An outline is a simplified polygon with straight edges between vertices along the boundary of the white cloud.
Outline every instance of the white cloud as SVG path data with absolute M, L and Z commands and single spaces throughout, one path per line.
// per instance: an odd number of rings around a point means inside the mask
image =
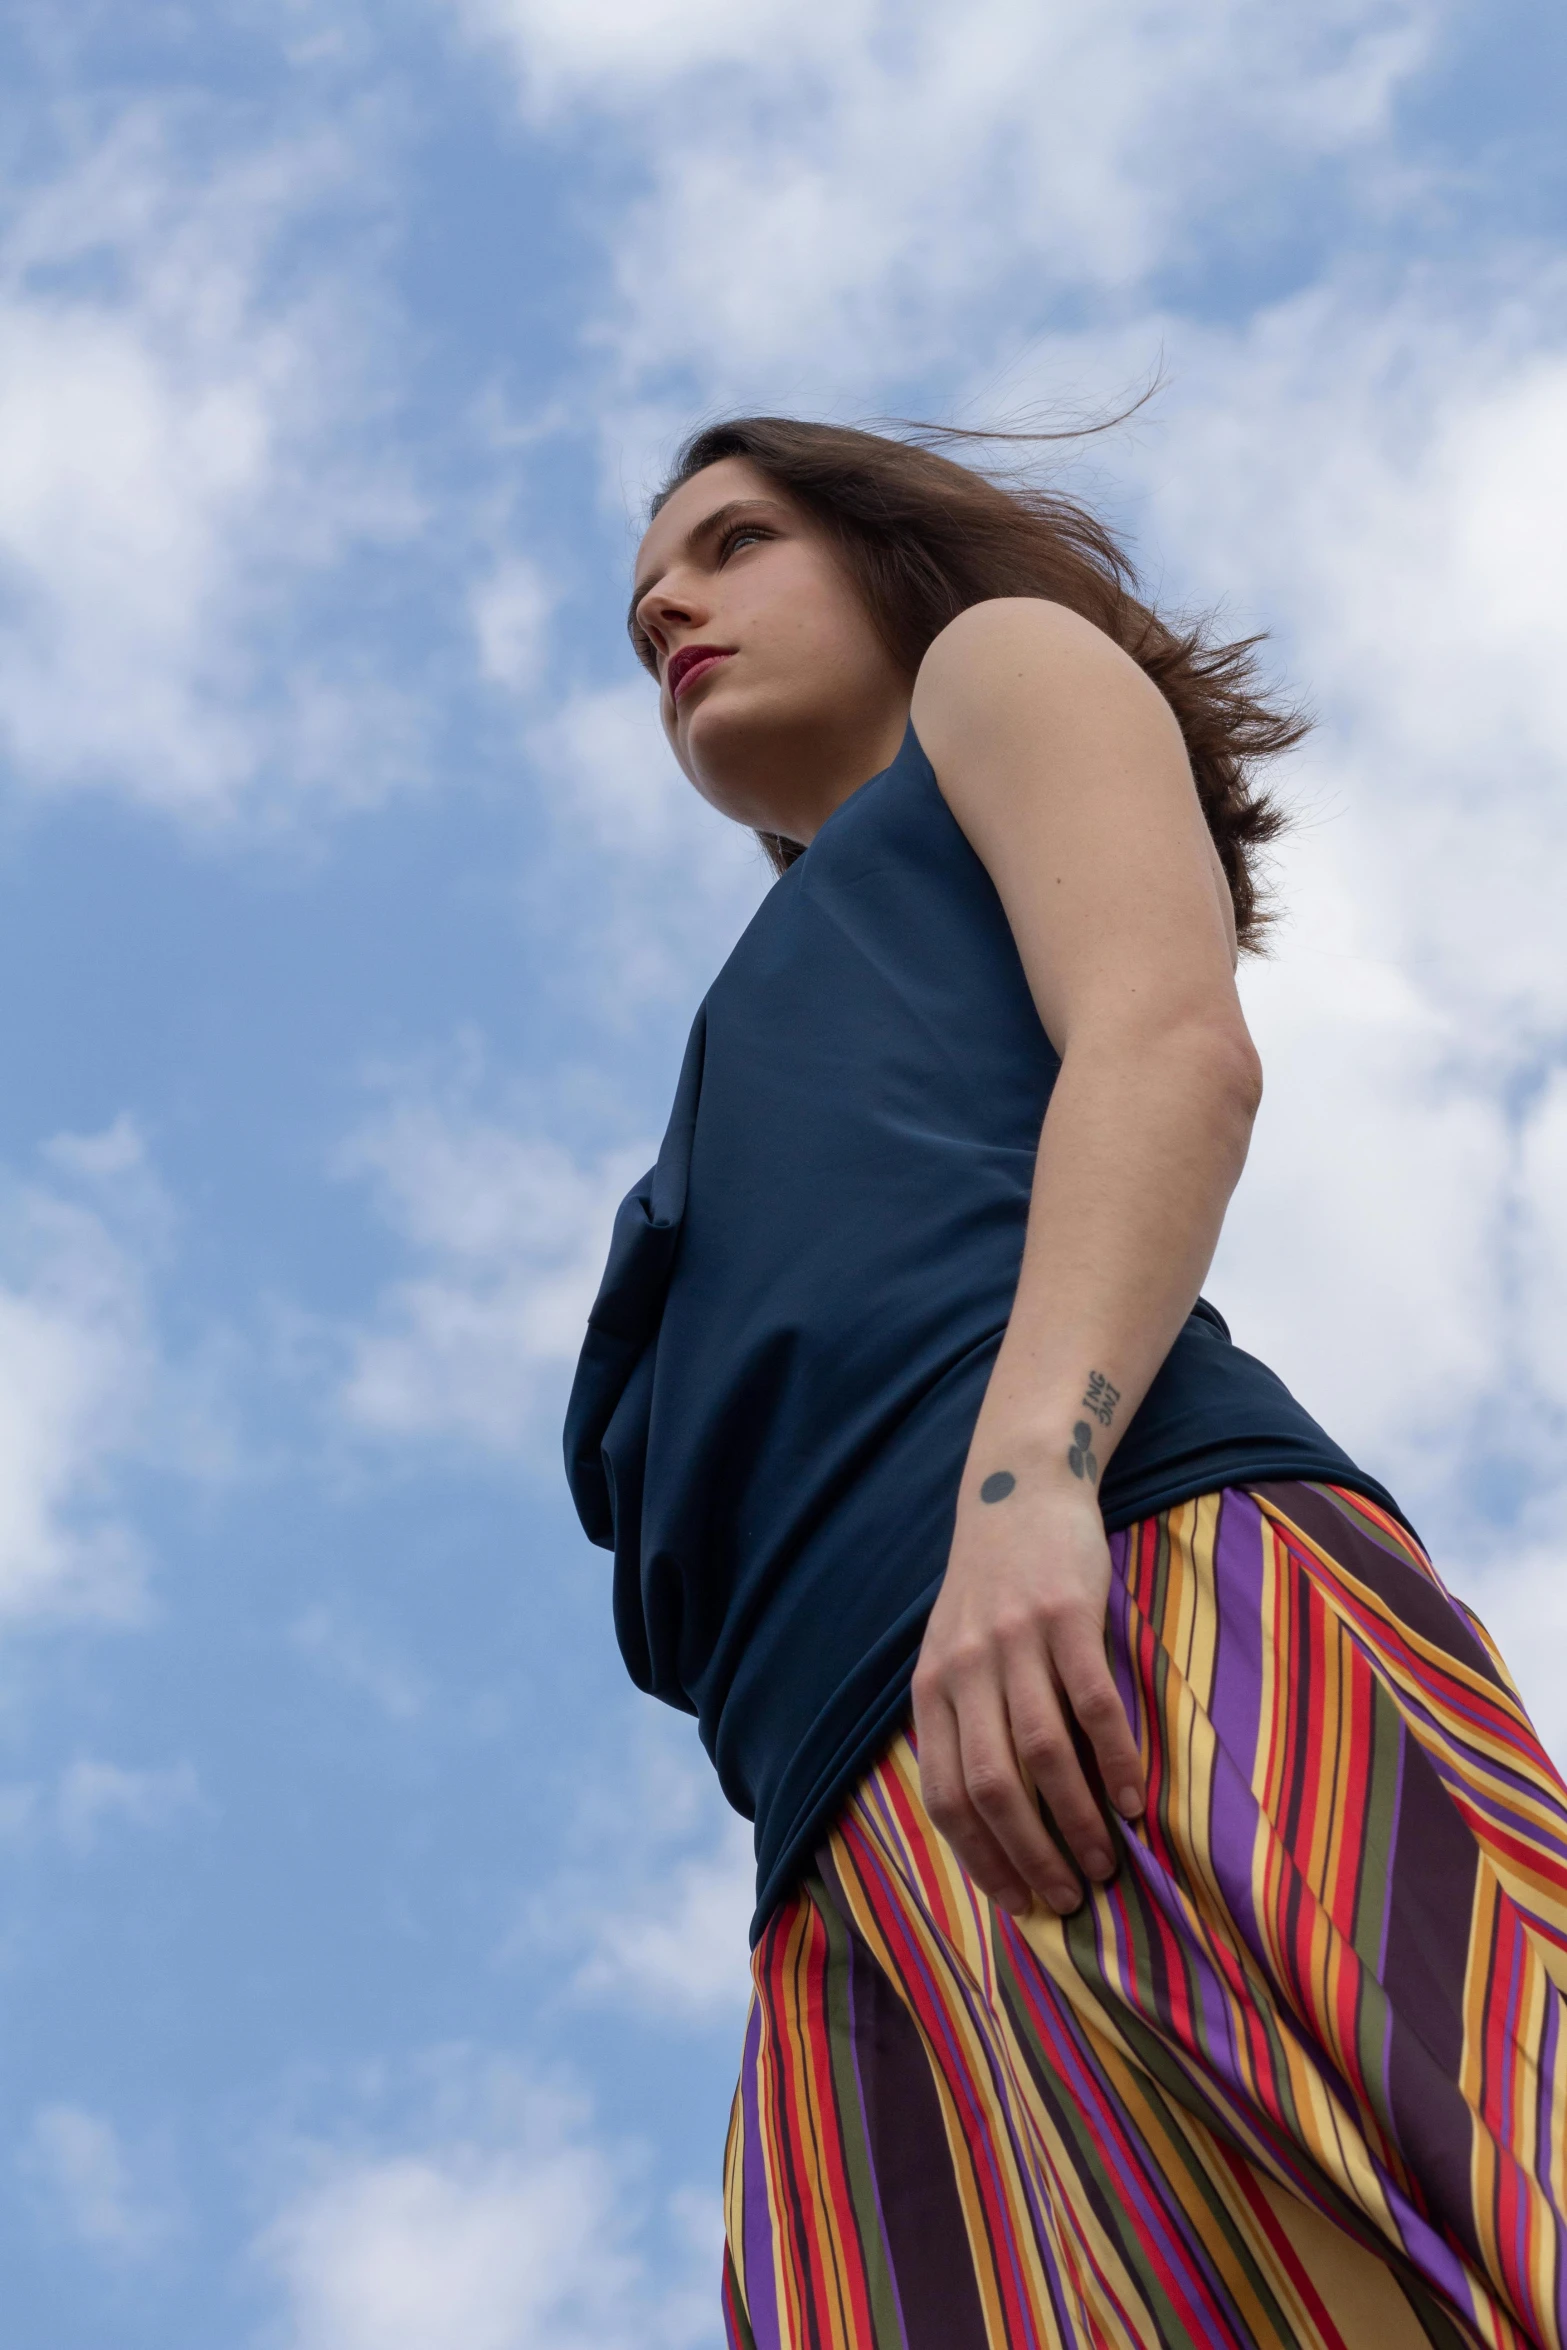
M 75 2104 L 56 2102 L 38 2109 L 20 2156 L 23 2173 L 52 2221 L 98 2257 L 115 2263 L 143 2261 L 161 2250 L 178 2224 L 175 2206 L 163 2177 L 163 2165 L 146 2157 L 133 2157 L 109 2119 Z
M 1466 1563 L 1444 1575 L 1451 1588 L 1476 1611 L 1500 1650 L 1543 1743 L 1559 1769 L 1567 1771 L 1567 1626 L 1567 1544 L 1526 1539 L 1496 1548 L 1479 1563 Z
M 728 1808 L 688 1718 L 628 1699 L 626 1732 L 578 1774 L 576 1801 L 564 1848 L 571 1857 L 523 1903 L 506 1955 L 547 1959 L 571 2001 L 631 2011 L 679 2030 L 715 2027 L 734 2037 L 750 1994 L 748 1928 L 756 1897 L 753 1829 Z
M 677 766 L 660 727 L 656 694 L 648 679 L 631 675 L 622 684 L 577 692 L 529 733 L 529 755 L 542 780 L 557 855 L 570 868 L 572 965 L 610 1023 L 634 1024 L 653 1003 L 672 1002 L 689 1012 L 696 1004 L 773 879 L 754 836 L 717 814 L 702 800 Z M 559 873 L 546 861 L 535 887 L 539 916 L 558 915 Z
M 105 1827 L 159 1831 L 206 1807 L 197 1773 L 188 1761 L 150 1769 L 129 1768 L 80 1755 L 66 1767 L 52 1786 L 37 1781 L 15 1783 L 0 1789 L 0 1836 L 18 1842 L 42 1835 L 57 1835 L 66 1846 L 83 1855 L 95 1848 Z
M 793 63 L 790 52 L 799 38 L 799 15 L 782 0 L 757 0 L 743 9 L 721 0 L 580 0 L 568 8 L 555 0 L 444 0 L 471 39 L 500 48 L 520 76 L 523 92 L 533 105 L 546 108 L 583 95 L 640 103 L 650 91 L 692 72 L 730 64 L 757 67 L 772 58 Z M 866 0 L 856 0 L 818 27 L 820 42 L 836 60 L 844 36 L 862 36 L 874 13 Z
M 0 1786 L 0 1839 L 17 1844 L 28 1838 L 34 1829 L 39 1815 L 39 1790 L 36 1785 L 23 1782 Z
M 582 692 L 564 703 L 530 738 L 540 771 L 567 784 L 571 811 L 597 849 L 629 855 L 646 875 L 652 860 L 696 841 L 727 837 L 733 826 L 718 831 L 713 811 L 706 809 L 674 760 L 659 723 L 657 690 L 645 676 L 630 676 L 615 686 Z
M 162 1828 L 200 1807 L 202 1799 L 196 1772 L 188 1761 L 156 1769 L 133 1769 L 80 1756 L 64 1771 L 56 1797 L 56 1816 L 66 1841 L 82 1850 L 92 1847 L 105 1823 L 148 1829 Z
M 1268 219 L 1282 169 L 1329 161 L 1374 180 L 1390 168 L 1384 141 L 1392 99 L 1429 53 L 1444 13 L 1436 0 L 1328 1 L 1283 15 L 1260 0 L 1209 0 L 1197 8 L 1150 0 L 1110 13 L 1008 0 L 977 0 L 960 12 L 935 6 L 728 10 L 689 0 L 640 11 L 613 0 L 564 9 L 542 0 L 458 0 L 456 21 L 511 55 L 529 109 L 609 110 L 616 118 L 616 162 L 641 161 L 646 189 L 612 214 L 617 298 L 594 338 L 615 355 L 627 398 L 658 369 L 691 369 L 700 406 L 749 395 L 773 406 L 868 398 L 960 348 L 986 348 L 1064 289 L 1124 314 L 1136 286 L 1164 262 L 1188 263 L 1203 233 L 1216 229 L 1243 242 Z
M 76 1613 L 124 1615 L 136 1605 L 141 1576 L 139 1545 L 114 1506 L 114 1479 L 121 1464 L 153 1443 L 152 1412 L 160 1370 L 148 1290 L 145 1222 L 136 1209 L 155 1189 L 143 1154 L 128 1128 L 118 1126 L 103 1138 L 59 1138 L 51 1148 L 55 1169 L 68 1178 L 72 1161 L 101 1177 L 96 1197 L 73 1197 L 60 1185 L 11 1183 L 0 1196 L 0 1619 Z
M 581 1902 L 578 1927 L 589 1947 L 574 1976 L 574 1990 L 587 1999 L 631 2006 L 675 2021 L 732 2023 L 744 2013 L 751 1987 L 746 1963 L 748 1926 L 755 1903 L 755 1858 L 752 1832 L 747 1823 L 730 1815 L 711 1849 L 681 1858 L 666 1848 L 644 1856 L 630 1883 L 615 1871 L 616 1898 Z
M 1269 1078 L 1252 1152 L 1207 1288 L 1231 1319 L 1237 1340 L 1272 1364 L 1331 1431 L 1414 1508 L 1428 1495 L 1448 1502 L 1465 1458 L 1470 1417 L 1504 1373 L 1509 1346 L 1498 1281 L 1511 1155 L 1505 1122 L 1495 1096 L 1455 1081 L 1455 1024 L 1406 971 L 1379 952 L 1375 909 L 1358 885 L 1351 844 L 1332 831 L 1306 835 L 1283 863 L 1282 890 L 1292 915 L 1273 962 L 1245 973 L 1242 992 Z
M 288 806 L 301 792 L 347 803 L 373 798 L 409 761 L 408 703 L 383 679 L 372 699 L 342 660 L 303 655 L 289 643 L 290 611 L 313 577 L 360 547 L 408 535 L 414 519 L 407 497 L 346 454 L 344 425 L 352 418 L 363 441 L 377 404 L 366 389 L 369 306 L 349 288 L 274 267 L 279 239 L 349 184 L 349 151 L 323 138 L 247 153 L 231 139 L 215 166 L 182 150 L 169 119 L 135 108 L 17 203 L 0 242 L 0 730 L 15 784 L 33 794 L 93 785 L 200 824 L 255 802 Z
M 528 693 L 540 681 L 547 645 L 547 629 L 554 601 L 549 585 L 536 564 L 515 552 L 499 556 L 471 592 L 470 607 L 481 673 L 486 680 L 516 694 Z
M 390 1719 L 407 1722 L 419 1719 L 426 1709 L 428 1694 L 424 1679 L 402 1660 L 385 1651 L 339 1611 L 319 1604 L 307 1609 L 290 1629 L 295 1646 L 317 1669 L 366 1694 Z
M 1546 1396 L 1558 1412 L 1567 1415 L 1567 1067 L 1554 1068 L 1530 1106 L 1523 1128 L 1519 1175 L 1519 1213 L 1512 1235 L 1514 1250 L 1511 1266 L 1528 1361 Z
M 552 2350 L 668 2350 L 717 2340 L 717 2259 L 704 2243 L 710 2279 L 701 2312 L 683 2276 L 655 2281 L 637 2245 L 640 2196 L 625 2157 L 595 2140 L 582 2113 L 553 2092 L 531 2088 L 499 2065 L 446 2067 L 445 2111 L 418 2129 L 346 2149 L 318 2143 L 301 2150 L 301 2177 L 261 2236 L 256 2250 L 283 2290 L 288 2313 L 278 2339 L 290 2350 Z M 683 2197 L 671 2215 L 678 2229 L 687 2220 Z
M 581 1162 L 558 1143 L 474 1110 L 462 1087 L 442 1095 L 415 1084 L 392 1093 L 385 1108 L 354 1135 L 338 1157 L 340 1173 L 368 1181 L 381 1213 L 422 1269 L 388 1287 L 371 1322 L 350 1335 L 351 1366 L 342 1393 L 343 1408 L 357 1425 L 380 1434 L 460 1437 L 506 1455 L 529 1449 L 539 1433 L 541 1410 L 557 1413 L 603 1268 L 613 1216 L 623 1194 L 653 1156 L 651 1146 L 614 1150 Z
M 0 1624 L 86 1617 L 126 1621 L 141 1611 L 148 1560 L 124 1500 L 125 1474 L 146 1467 L 209 1485 L 230 1479 L 242 1456 L 229 1411 L 234 1352 L 221 1337 L 199 1341 L 188 1355 L 170 1349 L 160 1328 L 160 1305 L 172 1277 L 176 1211 L 133 1119 L 123 1116 L 98 1134 L 58 1134 L 39 1148 L 40 1171 L 31 1180 L 0 1166 Z
M 1418 283 L 1398 300 L 1352 276 L 1264 313 L 1234 335 L 1183 335 L 1177 412 L 1148 465 L 1159 537 L 1205 591 L 1281 624 L 1292 659 L 1328 721 L 1324 743 L 1340 801 L 1350 809 L 1364 905 L 1383 953 L 1401 957 L 1419 984 L 1448 997 L 1491 1060 L 1523 1055 L 1555 1028 L 1565 986 L 1554 934 L 1567 831 L 1560 780 L 1567 752 L 1567 346 L 1560 324 L 1567 284 L 1556 261 L 1525 252 L 1449 286 Z

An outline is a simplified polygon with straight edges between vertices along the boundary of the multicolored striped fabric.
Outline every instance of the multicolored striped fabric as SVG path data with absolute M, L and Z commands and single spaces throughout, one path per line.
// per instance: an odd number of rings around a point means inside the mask
M 1567 1796 L 1491 1646 L 1398 1522 L 1352 1494 L 1301 1484 L 1202 1496 L 1116 1536 L 1110 1651 L 1149 1772 L 1148 1815 L 1123 1835 L 1119 1872 L 1073 1916 L 1007 1917 L 981 1895 L 923 1812 L 913 1743 L 901 1736 L 854 1792 L 805 1884 L 771 1918 L 754 1957 L 755 1992 L 726 2160 L 726 2312 L 735 2350 L 1032 2350 L 1035 2345 L 1374 2350 L 1567 2342 Z

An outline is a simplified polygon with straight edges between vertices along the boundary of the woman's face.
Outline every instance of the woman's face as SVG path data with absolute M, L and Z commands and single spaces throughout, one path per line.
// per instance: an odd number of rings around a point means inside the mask
M 631 615 L 639 650 L 659 680 L 662 722 L 678 762 L 704 799 L 738 822 L 807 843 L 835 806 L 895 756 L 906 724 L 912 681 L 893 661 L 823 528 L 747 460 L 728 457 L 706 468 L 676 490 L 652 523 L 639 550 Z

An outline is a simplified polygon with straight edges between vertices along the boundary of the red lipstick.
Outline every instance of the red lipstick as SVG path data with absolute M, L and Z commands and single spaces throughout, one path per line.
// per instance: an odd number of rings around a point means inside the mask
M 666 671 L 666 684 L 673 700 L 678 700 L 683 692 L 697 677 L 731 656 L 733 649 L 706 645 L 686 645 L 672 655 Z

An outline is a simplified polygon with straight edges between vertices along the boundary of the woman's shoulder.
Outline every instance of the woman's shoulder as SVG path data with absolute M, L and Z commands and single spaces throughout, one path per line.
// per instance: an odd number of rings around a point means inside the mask
M 932 641 L 916 682 L 910 714 L 944 800 L 999 892 L 1048 1029 L 1065 1034 L 1069 1004 L 1085 975 L 1104 971 L 1111 939 L 1119 943 L 1111 960 L 1122 973 L 1147 965 L 1149 984 L 1167 989 L 1170 937 L 1180 933 L 1207 970 L 1216 905 L 1232 949 L 1231 894 L 1203 818 L 1179 722 L 1157 685 L 1107 633 L 1073 610 L 1041 598 L 1004 598 L 969 607 Z
M 1109 719 L 1117 709 L 1156 708 L 1171 727 L 1175 721 L 1162 695 L 1135 660 L 1099 626 L 1067 606 L 1038 596 L 992 598 L 965 608 L 935 637 L 924 656 L 915 684 L 911 714 L 914 727 L 939 767 L 939 749 L 955 736 L 971 739 L 976 728 L 987 734 L 1062 718 L 1069 710 L 1080 722 L 1086 711 L 1098 709 Z
M 1096 644 L 1118 650 L 1105 631 L 1067 605 L 1038 594 L 990 597 L 966 606 L 933 639 L 925 660 L 939 663 L 945 654 L 956 650 L 967 658 L 992 645 L 1005 646 L 1024 644 L 1041 648 Z

